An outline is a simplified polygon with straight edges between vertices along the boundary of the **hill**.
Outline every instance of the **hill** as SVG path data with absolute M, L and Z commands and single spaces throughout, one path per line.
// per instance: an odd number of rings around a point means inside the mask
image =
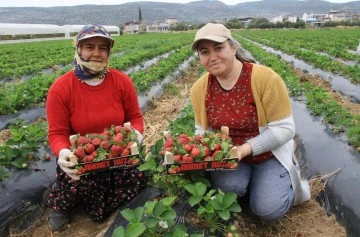
M 347 9 L 360 13 L 360 1 L 355 1 L 347 3 L 332 3 L 320 0 L 265 0 L 253 2 L 240 3 L 236 5 L 228 5 L 216 0 L 203 0 L 184 4 L 141 1 L 116 5 L 84 5 L 64 7 L 7 7 L 0 8 L 0 22 L 5 23 L 52 24 L 62 25 L 71 24 L 79 24 L 98 23 L 106 25 L 120 25 L 128 21 L 134 20 L 138 20 L 138 12 L 140 6 L 144 23 L 149 24 L 156 22 L 164 22 L 167 17 L 175 17 L 180 21 L 194 24 L 203 23 L 215 20 L 223 20 L 232 18 L 253 17 L 274 17 L 283 14 L 294 16 L 302 16 L 304 12 L 328 13 L 330 10 Z

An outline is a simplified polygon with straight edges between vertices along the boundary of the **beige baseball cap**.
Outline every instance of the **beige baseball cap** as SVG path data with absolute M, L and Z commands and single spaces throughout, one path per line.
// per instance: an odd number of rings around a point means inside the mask
M 192 46 L 192 50 L 195 51 L 197 50 L 197 45 L 200 40 L 208 40 L 220 43 L 222 43 L 229 39 L 233 41 L 230 30 L 226 28 L 223 24 L 207 23 L 207 24 L 198 30 L 195 36 L 194 42 L 193 42 Z

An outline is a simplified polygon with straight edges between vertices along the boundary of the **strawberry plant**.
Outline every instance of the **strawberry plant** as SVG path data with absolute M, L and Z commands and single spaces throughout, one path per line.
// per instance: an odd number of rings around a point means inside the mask
M 241 208 L 237 201 L 237 195 L 232 192 L 225 193 L 219 190 L 217 191 L 213 189 L 208 191 L 206 185 L 200 182 L 186 184 L 184 187 L 191 195 L 189 199 L 189 203 L 192 207 L 197 206 L 197 213 L 199 218 L 205 220 L 201 223 L 205 224 L 204 228 L 208 228 L 213 234 L 215 231 L 219 231 L 225 233 L 227 229 L 227 225 L 223 224 L 222 221 L 226 221 L 230 219 L 231 213 L 236 212 L 240 212 Z
M 46 142 L 47 127 L 45 122 L 42 122 L 34 124 L 29 124 L 23 120 L 16 120 L 13 124 L 9 126 L 11 136 L 6 142 L 5 144 L 0 144 L 0 166 L 1 164 L 0 178 L 2 179 L 8 177 L 2 167 L 9 166 L 13 166 L 20 169 L 23 169 L 28 167 L 27 163 L 32 160 L 39 159 L 38 154 L 40 148 L 39 144 Z

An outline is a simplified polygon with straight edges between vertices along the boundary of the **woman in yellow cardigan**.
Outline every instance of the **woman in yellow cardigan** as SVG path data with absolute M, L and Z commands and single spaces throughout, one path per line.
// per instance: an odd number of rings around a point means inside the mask
M 249 195 L 249 201 L 252 212 L 264 220 L 272 221 L 281 219 L 288 211 L 292 205 L 299 204 L 310 199 L 310 190 L 308 182 L 300 179 L 300 169 L 294 157 L 294 147 L 293 138 L 295 134 L 295 126 L 292 114 L 290 100 L 286 87 L 281 77 L 268 67 L 251 63 L 242 59 L 237 53 L 237 46 L 232 37 L 230 32 L 224 25 L 208 23 L 197 32 L 192 46 L 193 50 L 198 52 L 201 64 L 207 71 L 191 88 L 191 102 L 194 110 L 196 135 L 212 130 L 219 130 L 224 125 L 229 127 L 229 134 L 237 148 L 239 163 L 237 170 L 233 171 L 210 171 L 211 181 L 213 186 L 225 192 L 235 192 L 240 196 Z

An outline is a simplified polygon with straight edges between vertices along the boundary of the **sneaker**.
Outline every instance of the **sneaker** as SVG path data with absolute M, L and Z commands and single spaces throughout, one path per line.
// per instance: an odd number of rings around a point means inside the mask
M 59 211 L 51 211 L 48 220 L 48 224 L 49 228 L 53 231 L 60 231 L 65 228 L 69 221 L 69 214 Z

